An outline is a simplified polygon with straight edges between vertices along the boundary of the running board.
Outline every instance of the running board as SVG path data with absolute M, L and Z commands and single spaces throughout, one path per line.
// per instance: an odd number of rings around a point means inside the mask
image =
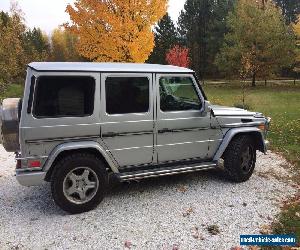
M 183 165 L 168 167 L 164 167 L 147 170 L 136 171 L 132 172 L 126 172 L 117 174 L 118 178 L 122 181 L 126 181 L 143 179 L 147 178 L 163 176 L 172 175 L 183 173 L 193 172 L 198 171 L 211 169 L 217 167 L 217 163 L 213 162 L 204 162 L 204 163 L 189 165 Z

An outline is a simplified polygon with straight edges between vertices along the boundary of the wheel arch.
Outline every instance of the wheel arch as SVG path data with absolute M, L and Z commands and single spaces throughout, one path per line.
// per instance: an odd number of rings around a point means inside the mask
M 86 141 L 84 142 L 76 142 L 64 143 L 59 145 L 52 151 L 47 160 L 43 168 L 43 171 L 47 172 L 45 179 L 46 181 L 50 181 L 51 176 L 55 165 L 57 161 L 58 161 L 64 157 L 72 153 L 79 152 L 84 152 L 93 154 L 100 158 L 103 162 L 107 164 L 107 168 L 109 168 L 112 172 L 116 173 L 120 172 L 118 170 L 117 164 L 107 153 L 100 145 L 99 143 L 92 141 Z
M 226 149 L 229 144 L 234 137 L 240 135 L 245 135 L 245 134 L 249 135 L 253 138 L 255 143 L 256 149 L 264 153 L 266 153 L 267 149 L 262 131 L 255 127 L 244 127 L 242 128 L 235 128 L 228 130 L 224 137 L 222 142 L 219 147 L 214 156 L 214 161 L 218 161 L 222 156 Z

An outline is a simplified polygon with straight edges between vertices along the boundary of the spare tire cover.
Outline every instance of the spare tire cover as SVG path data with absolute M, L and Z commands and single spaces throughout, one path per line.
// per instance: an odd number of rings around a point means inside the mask
M 8 98 L 3 100 L 1 109 L 0 110 L 0 114 L 1 140 L 6 151 L 11 152 L 15 152 L 19 151 L 20 148 L 19 143 L 19 119 L 18 115 L 19 111 L 18 112 L 19 103 L 21 99 L 19 98 Z

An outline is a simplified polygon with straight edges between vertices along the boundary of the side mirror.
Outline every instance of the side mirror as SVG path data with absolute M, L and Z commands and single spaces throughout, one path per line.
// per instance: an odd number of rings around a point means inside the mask
M 211 111 L 211 105 L 209 101 L 205 100 L 204 103 L 204 113 L 210 113 Z

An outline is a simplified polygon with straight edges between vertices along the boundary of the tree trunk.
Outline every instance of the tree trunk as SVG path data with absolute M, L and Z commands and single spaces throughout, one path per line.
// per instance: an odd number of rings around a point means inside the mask
M 252 82 L 251 86 L 254 87 L 256 86 L 256 73 L 253 73 L 252 78 Z

